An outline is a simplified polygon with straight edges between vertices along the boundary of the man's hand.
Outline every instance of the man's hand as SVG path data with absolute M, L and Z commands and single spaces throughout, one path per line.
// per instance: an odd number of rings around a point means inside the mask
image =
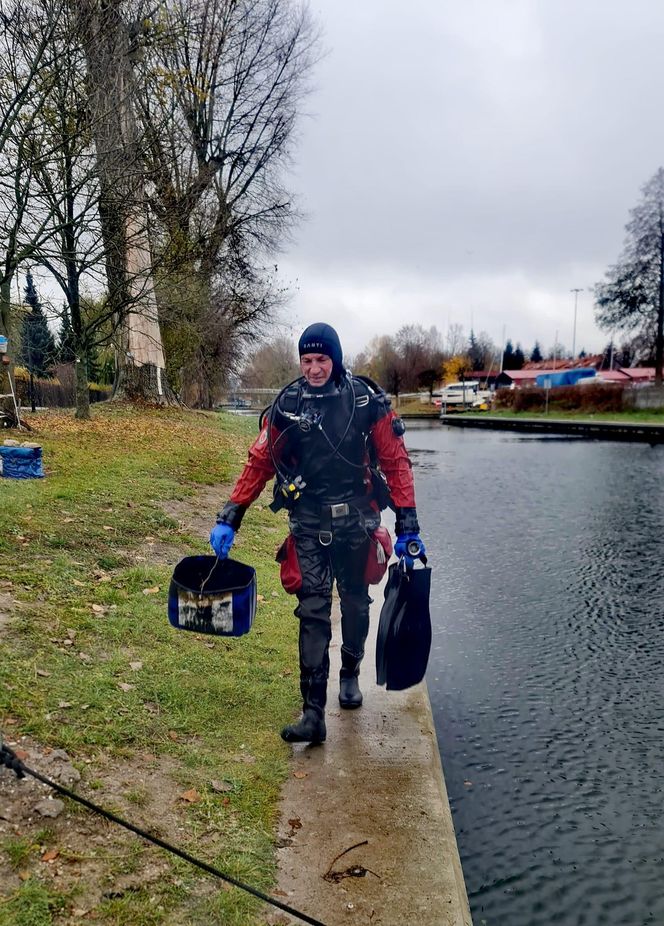
M 426 549 L 419 535 L 414 533 L 408 533 L 404 534 L 398 534 L 395 546 L 395 554 L 400 558 L 404 557 L 407 568 L 413 568 L 414 564 L 414 558 L 425 555 Z
M 214 551 L 220 559 L 226 559 L 229 553 L 235 537 L 235 530 L 228 524 L 223 523 L 215 525 L 210 534 L 210 543 Z

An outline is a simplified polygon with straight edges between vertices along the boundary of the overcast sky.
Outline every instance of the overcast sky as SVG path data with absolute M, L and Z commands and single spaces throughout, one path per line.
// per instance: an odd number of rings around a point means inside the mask
M 578 297 L 576 349 L 599 350 L 610 338 L 594 326 L 592 294 L 588 291 L 620 253 L 628 213 L 640 197 L 640 188 L 664 161 L 663 76 L 664 4 L 656 0 L 358 0 L 311 0 L 310 9 L 322 29 L 325 55 L 316 68 L 291 184 L 307 217 L 279 259 L 280 272 L 293 290 L 289 314 L 296 333 L 311 321 L 326 320 L 338 327 L 346 353 L 355 354 L 377 333 L 394 333 L 404 322 L 436 325 L 443 334 L 452 322 L 487 333 L 499 344 L 503 334 L 530 350 L 536 338 L 546 348 L 558 337 L 570 349 L 573 343 L 574 287 L 584 288 Z

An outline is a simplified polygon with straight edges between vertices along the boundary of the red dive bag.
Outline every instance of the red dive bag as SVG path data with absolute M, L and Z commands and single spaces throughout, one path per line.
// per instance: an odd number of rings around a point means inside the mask
M 381 582 L 387 570 L 389 560 L 393 552 L 393 546 L 390 534 L 386 527 L 380 526 L 372 533 L 365 569 L 364 580 L 367 585 L 373 585 Z
M 277 552 L 275 559 L 280 565 L 280 577 L 283 588 L 289 594 L 295 594 L 302 586 L 302 577 L 298 560 L 294 536 L 290 533 L 281 545 Z

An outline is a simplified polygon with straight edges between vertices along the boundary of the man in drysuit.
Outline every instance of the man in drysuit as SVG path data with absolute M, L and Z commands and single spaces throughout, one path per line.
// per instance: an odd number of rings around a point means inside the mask
M 358 678 L 369 626 L 369 582 L 376 582 L 376 562 L 385 564 L 392 550 L 388 534 L 378 530 L 388 488 L 396 515 L 397 555 L 411 556 L 426 552 L 419 536 L 412 471 L 403 439 L 404 423 L 395 415 L 383 390 L 363 377 L 354 377 L 344 369 L 341 345 L 336 331 L 326 323 L 314 323 L 304 331 L 298 343 L 302 376 L 282 391 L 264 417 L 259 437 L 249 450 L 248 460 L 209 538 L 218 556 L 226 558 L 247 507 L 259 496 L 269 479 L 276 477 L 273 509 L 288 508 L 290 533 L 278 554 L 283 586 L 298 597 L 300 681 L 303 703 L 302 718 L 281 730 L 284 741 L 320 743 L 327 737 L 324 717 L 329 669 L 332 591 L 335 579 L 340 599 L 342 636 L 339 702 L 342 708 L 358 708 L 363 703 Z M 382 548 L 377 538 L 388 537 Z

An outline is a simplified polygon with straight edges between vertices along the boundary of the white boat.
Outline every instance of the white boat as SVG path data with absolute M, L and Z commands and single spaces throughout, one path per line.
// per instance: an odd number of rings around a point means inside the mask
M 466 408 L 478 408 L 491 402 L 492 394 L 490 390 L 480 388 L 480 382 L 476 380 L 468 380 L 463 382 L 450 383 L 441 390 L 439 402 L 443 410 L 447 407 L 455 410 Z

